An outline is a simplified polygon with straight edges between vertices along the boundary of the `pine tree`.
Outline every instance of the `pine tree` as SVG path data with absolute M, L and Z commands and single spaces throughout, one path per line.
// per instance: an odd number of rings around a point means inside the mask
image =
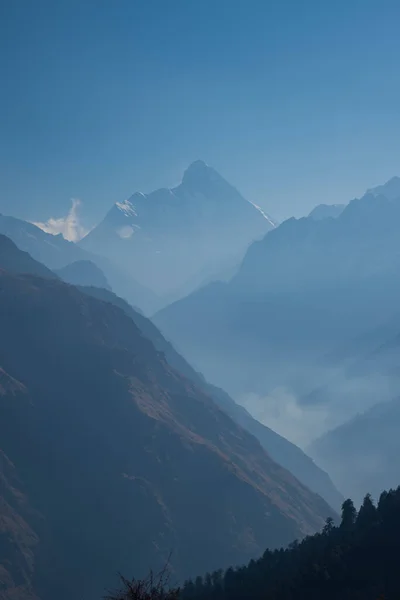
M 368 527 L 372 525 L 376 522 L 377 518 L 377 510 L 371 498 L 371 494 L 367 494 L 364 499 L 362 506 L 360 508 L 357 518 L 357 527 L 361 527 L 363 528 Z
M 342 505 L 342 515 L 340 528 L 344 531 L 351 531 L 354 527 L 357 517 L 357 512 L 354 505 L 353 501 L 351 499 L 347 499 Z

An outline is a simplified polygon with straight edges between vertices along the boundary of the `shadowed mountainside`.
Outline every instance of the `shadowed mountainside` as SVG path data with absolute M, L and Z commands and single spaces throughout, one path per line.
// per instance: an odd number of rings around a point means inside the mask
M 70 598 L 78 588 L 85 598 L 99 597 L 116 571 L 144 574 L 150 565 L 157 569 L 173 549 L 172 564 L 175 576 L 183 576 L 252 558 L 266 546 L 275 547 L 317 529 L 332 509 L 270 458 L 255 439 L 220 410 L 209 396 L 172 368 L 121 309 L 81 293 L 77 288 L 52 280 L 0 272 L 0 365 L 7 382 L 0 397 L 0 448 L 15 471 L 29 507 L 23 512 L 12 506 L 18 518 L 14 537 L 16 541 L 6 553 L 6 598 L 13 598 L 16 580 L 42 598 Z M 14 562 L 13 551 L 24 557 L 25 562 Z
M 131 318 L 145 337 L 151 341 L 156 349 L 164 354 L 169 364 L 212 397 L 216 404 L 230 416 L 233 420 L 255 436 L 273 459 L 291 472 L 303 483 L 313 491 L 319 494 L 334 508 L 338 509 L 343 499 L 334 487 L 327 474 L 317 467 L 313 461 L 300 449 L 254 419 L 245 409 L 234 402 L 230 396 L 221 389 L 209 384 L 201 374 L 197 373 L 163 336 L 152 322 L 112 292 L 92 285 L 79 287 L 82 291 L 94 297 L 119 307 Z M 33 260 L 28 254 L 21 251 L 10 241 L 4 238 L 4 249 L 8 248 L 0 256 L 0 268 L 5 268 L 8 263 L 17 267 L 15 271 L 20 273 L 29 272 L 40 276 L 45 268 L 39 263 Z M 85 268 L 84 273 L 85 279 L 92 274 L 93 269 L 90 265 L 89 271 Z M 96 267 L 94 273 L 97 277 Z
M 133 320 L 145 337 L 151 341 L 157 350 L 163 352 L 169 364 L 210 395 L 217 405 L 237 423 L 256 437 L 264 448 L 273 459 L 293 474 L 304 484 L 322 497 L 333 507 L 338 510 L 343 500 L 342 496 L 337 490 L 326 473 L 315 464 L 313 460 L 294 444 L 259 422 L 250 415 L 247 410 L 238 404 L 223 390 L 207 382 L 203 376 L 192 368 L 189 364 L 164 337 L 151 320 L 140 314 L 124 301 L 111 292 L 101 289 L 90 287 L 81 287 L 82 291 L 88 294 L 120 307 Z

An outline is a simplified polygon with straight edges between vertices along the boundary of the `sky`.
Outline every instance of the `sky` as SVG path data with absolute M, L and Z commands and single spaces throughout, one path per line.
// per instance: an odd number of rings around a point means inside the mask
M 214 167 L 247 197 L 279 220 L 308 213 L 316 204 L 344 202 L 400 173 L 400 3 L 396 0 L 127 0 L 0 0 L 0 212 L 39 222 L 58 222 L 72 208 L 75 220 L 79 209 L 84 228 L 98 223 L 114 202 L 126 199 L 135 191 L 149 192 L 158 187 L 178 184 L 189 162 L 201 158 Z

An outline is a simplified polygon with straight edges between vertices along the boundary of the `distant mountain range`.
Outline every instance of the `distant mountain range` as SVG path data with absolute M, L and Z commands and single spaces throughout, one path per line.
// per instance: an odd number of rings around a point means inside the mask
M 379 496 L 382 484 L 395 489 L 400 482 L 400 471 L 398 458 L 400 451 L 400 440 L 398 435 L 400 420 L 400 398 L 398 397 L 388 402 L 381 402 L 313 442 L 307 450 L 331 473 L 337 483 L 346 493 L 357 500 L 363 497 L 363 490 L 368 489 L 375 499 Z
M 353 417 L 337 427 L 332 428 L 309 446 L 307 451 L 332 475 L 342 491 L 358 500 L 363 496 L 363 490 L 367 489 L 376 497 L 383 485 L 389 488 L 397 486 L 400 479 L 400 469 L 395 457 L 400 449 L 397 432 L 400 422 L 400 315 L 398 312 L 378 327 L 368 331 L 346 347 L 338 349 L 325 359 L 337 365 L 345 365 L 340 376 L 333 377 L 303 400 L 308 403 L 331 404 L 337 411 L 344 405 L 351 406 Z
M 117 571 L 139 574 L 162 565 L 171 549 L 173 577 L 182 577 L 223 565 L 240 563 L 260 553 L 265 546 L 275 547 L 319 528 L 332 509 L 271 458 L 257 441 L 214 403 L 213 398 L 221 394 L 190 369 L 148 321 L 107 290 L 80 288 L 63 283 L 1 236 L 0 293 L 0 502 L 0 549 L 4 598 L 70 598 L 78 589 L 85 598 L 99 597 Z M 187 372 L 198 384 L 169 365 L 160 349 Z M 4 270 L 5 263 L 32 274 L 24 275 Z M 141 331 L 129 314 L 141 325 Z
M 60 278 L 66 282 L 75 285 L 84 285 L 111 290 L 111 287 L 106 277 L 101 269 L 94 263 L 88 260 L 80 260 L 67 265 L 61 269 L 56 271 Z
M 378 327 L 397 313 L 400 299 L 400 237 L 397 232 L 400 219 L 400 203 L 399 178 L 394 178 L 385 185 L 370 191 L 360 199 L 352 200 L 336 218 L 316 219 L 312 217 L 288 220 L 251 245 L 237 273 L 230 282 L 211 284 L 164 309 L 153 318 L 163 332 L 206 377 L 244 401 L 248 393 L 259 398 L 260 410 L 268 423 L 268 406 L 276 389 L 284 387 L 302 413 L 301 400 L 314 388 L 325 383 L 332 375 L 330 365 L 321 364 L 320 358 L 336 347 L 344 347 L 365 332 Z M 285 411 L 279 404 L 271 409 Z M 322 433 L 317 427 L 313 434 Z M 315 418 L 322 418 L 321 410 Z M 349 416 L 354 413 L 349 405 Z
M 176 578 L 251 559 L 266 547 L 284 544 L 317 528 L 331 511 L 324 499 L 336 509 L 343 499 L 319 464 L 330 472 L 341 491 L 354 495 L 397 485 L 400 474 L 396 466 L 399 383 L 400 295 L 400 178 L 395 178 L 345 205 L 319 206 L 306 218 L 287 221 L 263 234 L 268 218 L 205 164 L 197 161 L 186 172 L 180 186 L 117 204 L 102 224 L 78 246 L 17 219 L 0 216 L 0 227 L 15 243 L 0 235 L 0 509 L 0 555 L 7 557 L 1 576 L 7 600 L 17 597 L 45 600 L 59 593 L 59 582 L 89 555 L 82 591 L 86 597 L 98 596 L 110 581 L 98 576 L 106 571 L 142 574 L 150 564 L 157 568 L 173 548 L 172 570 Z M 289 418 L 293 421 L 292 440 L 305 426 L 314 460 L 268 426 Z M 151 321 L 129 304 L 148 312 L 190 289 L 195 291 L 158 312 Z M 78 584 L 72 575 L 61 594 L 70 597 Z M 262 417 L 263 425 L 233 400 L 229 393 Z M 233 208 L 226 237 L 221 228 L 229 204 Z M 242 261 L 239 257 L 254 236 L 261 238 L 251 244 Z M 159 282 L 158 295 L 143 286 L 156 287 L 151 278 Z M 50 565 L 51 577 L 44 573 L 43 565 Z
M 83 292 L 119 307 L 134 321 L 146 338 L 152 342 L 156 349 L 164 353 L 170 365 L 187 377 L 211 396 L 218 406 L 231 416 L 233 420 L 255 436 L 272 458 L 295 475 L 303 483 L 313 491 L 319 494 L 334 508 L 338 510 L 343 499 L 330 480 L 328 475 L 318 468 L 313 461 L 296 446 L 256 420 L 242 407 L 234 402 L 226 392 L 207 383 L 202 375 L 196 372 L 163 336 L 153 323 L 106 287 L 107 281 L 104 275 L 96 265 L 87 261 L 78 261 L 56 272 L 62 280 L 79 286 Z M 27 253 L 22 252 L 5 236 L 0 235 L 0 268 L 12 265 L 13 271 L 22 274 L 27 272 L 41 276 L 55 277 L 55 274 L 30 257 Z
M 55 278 L 57 277 L 55 273 L 37 261 L 32 258 L 28 252 L 24 252 L 17 247 L 12 240 L 4 235 L 0 234 L 0 269 L 18 273 L 32 274 L 46 278 Z
M 344 498 L 333 485 L 327 473 L 321 470 L 302 450 L 255 419 L 248 413 L 246 409 L 236 403 L 225 391 L 208 383 L 201 374 L 195 371 L 164 337 L 150 320 L 136 311 L 124 301 L 111 292 L 102 289 L 90 287 L 79 287 L 83 292 L 97 298 L 115 305 L 122 309 L 134 322 L 146 338 L 150 340 L 158 351 L 162 352 L 170 365 L 190 380 L 199 388 L 209 395 L 217 405 L 237 423 L 257 438 L 272 459 L 295 475 L 302 483 L 325 499 L 334 509 L 339 510 Z
M 346 206 L 345 204 L 336 204 L 330 205 L 324 204 L 320 204 L 313 209 L 308 216 L 315 220 L 319 220 L 327 218 L 336 218 L 342 213 Z
M 145 312 L 151 314 L 157 308 L 162 306 L 161 300 L 152 292 L 136 282 L 132 276 L 106 258 L 89 253 L 74 243 L 65 240 L 61 234 L 55 236 L 45 232 L 37 226 L 22 220 L 0 214 L 0 233 L 10 238 L 22 250 L 29 253 L 32 257 L 54 271 L 61 269 L 66 269 L 65 273 L 71 273 L 71 263 L 77 263 L 81 271 L 83 264 L 92 263 L 102 270 L 109 284 L 114 291 Z M 74 270 L 76 275 L 77 268 L 75 264 Z
M 161 296 L 172 299 L 181 297 L 212 279 L 222 278 L 225 270 L 229 275 L 240 262 L 249 244 L 262 237 L 275 226 L 274 222 L 259 208 L 249 202 L 232 186 L 212 168 L 199 160 L 190 165 L 184 174 L 181 184 L 172 189 L 159 189 L 149 194 L 137 193 L 127 200 L 115 204 L 102 222 L 89 233 L 80 243 L 81 247 L 99 255 L 104 255 L 131 273 L 135 279 Z

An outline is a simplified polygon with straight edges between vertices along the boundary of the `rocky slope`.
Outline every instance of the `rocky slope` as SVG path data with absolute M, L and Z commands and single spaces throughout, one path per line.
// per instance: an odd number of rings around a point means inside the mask
M 266 454 L 257 441 L 216 406 L 211 397 L 169 366 L 162 356 L 121 309 L 85 295 L 74 287 L 54 280 L 0 272 L 0 365 L 7 382 L 0 396 L 0 447 L 21 482 L 20 502 L 24 494 L 29 511 L 9 502 L 6 495 L 12 484 L 2 488 L 2 499 L 15 513 L 13 525 L 3 509 L 2 520 L 15 531 L 13 546 L 1 545 L 7 565 L 2 594 L 6 598 L 14 598 L 19 585 L 43 598 L 76 596 L 77 589 L 84 598 L 100 597 L 115 572 L 141 575 L 151 566 L 157 569 L 172 550 L 173 573 L 180 577 L 245 560 L 260 553 L 263 548 L 286 543 L 319 527 L 331 509 Z M 14 550 L 21 557 L 14 560 Z

